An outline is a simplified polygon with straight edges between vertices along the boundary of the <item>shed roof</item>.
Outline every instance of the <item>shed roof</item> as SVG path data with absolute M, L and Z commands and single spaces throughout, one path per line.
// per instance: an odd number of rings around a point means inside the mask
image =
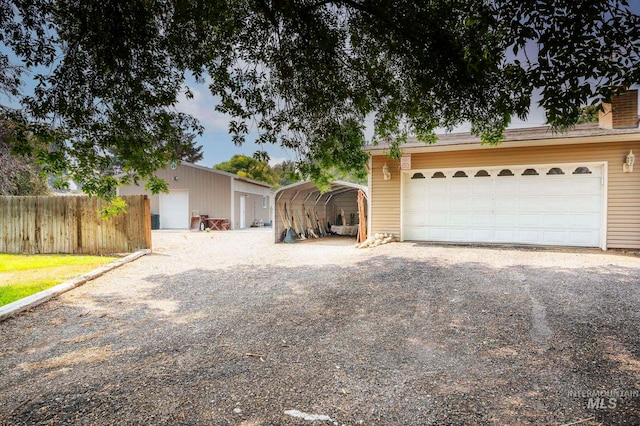
M 178 164 L 180 166 L 186 166 L 201 170 L 212 173 L 221 175 L 228 176 L 238 181 L 245 182 L 268 188 L 272 189 L 272 186 L 265 182 L 259 181 L 253 179 L 242 177 L 238 175 L 231 173 L 195 164 L 183 161 Z M 121 173 L 116 175 L 116 177 L 121 177 L 125 175 L 125 173 Z
M 233 178 L 236 180 L 253 184 L 269 188 L 272 188 L 272 186 L 265 182 L 259 181 L 253 179 L 242 177 L 238 175 L 231 173 L 219 170 L 209 167 L 202 166 L 187 162 L 182 161 L 179 165 L 185 165 L 194 168 L 210 172 L 228 176 Z

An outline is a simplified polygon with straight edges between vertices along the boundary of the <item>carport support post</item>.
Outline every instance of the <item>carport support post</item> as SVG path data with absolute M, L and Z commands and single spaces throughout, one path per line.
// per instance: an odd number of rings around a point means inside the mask
M 230 178 L 230 189 L 231 193 L 230 212 L 230 227 L 231 229 L 235 229 L 235 188 L 234 184 L 235 182 L 235 178 L 231 177 Z

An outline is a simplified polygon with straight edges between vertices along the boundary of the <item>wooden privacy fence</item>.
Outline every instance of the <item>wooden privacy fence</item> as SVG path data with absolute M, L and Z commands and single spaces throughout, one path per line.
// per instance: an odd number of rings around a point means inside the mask
M 150 200 L 146 195 L 122 196 L 127 203 L 126 212 L 107 219 L 102 219 L 99 210 L 106 204 L 103 200 L 81 196 L 4 196 L 0 197 L 0 252 L 27 254 L 50 253 L 87 254 L 104 254 L 133 252 L 142 249 L 151 249 L 151 227 Z

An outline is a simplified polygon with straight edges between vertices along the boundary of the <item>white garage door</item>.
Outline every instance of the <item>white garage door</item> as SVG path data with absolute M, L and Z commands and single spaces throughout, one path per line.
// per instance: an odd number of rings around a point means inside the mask
M 601 246 L 601 230 L 603 198 L 603 166 L 591 165 L 580 165 L 532 166 L 472 169 L 411 171 L 403 174 L 403 240 L 467 242 L 514 243 L 597 247 Z
M 159 204 L 160 212 L 160 229 L 187 229 L 189 226 L 189 191 L 183 191 L 173 190 L 166 194 L 160 194 L 160 200 Z

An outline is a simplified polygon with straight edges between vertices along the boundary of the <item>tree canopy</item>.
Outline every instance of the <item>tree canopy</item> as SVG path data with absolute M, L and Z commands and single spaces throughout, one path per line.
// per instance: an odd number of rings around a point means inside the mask
M 611 92 L 640 81 L 640 20 L 625 0 L 394 0 L 297 0 L 130 0 L 0 0 L 0 92 L 17 99 L 22 107 L 16 111 L 3 104 L 2 113 L 25 125 L 21 136 L 35 131 L 47 133 L 52 142 L 39 156 L 54 170 L 67 170 L 91 192 L 100 194 L 109 192 L 117 182 L 96 172 L 109 151 L 122 159 L 128 179 L 149 177 L 156 169 L 177 158 L 174 145 L 203 130 L 195 119 L 176 110 L 179 94 L 191 95 L 185 79 L 190 74 L 203 83 L 206 77 L 218 111 L 231 115 L 229 130 L 237 144 L 242 144 L 249 133 L 258 132 L 259 145 L 279 144 L 299 153 L 298 170 L 320 180 L 325 169 L 355 170 L 362 177 L 367 155 L 363 152 L 365 119 L 374 118 L 376 140 L 394 141 L 390 155 L 399 155 L 398 146 L 410 135 L 431 143 L 436 127 L 451 128 L 466 121 L 486 142 L 497 143 L 514 115 L 525 119 L 535 93 L 550 125 L 563 129 L 577 122 L 583 105 L 609 99 Z M 38 81 L 33 94 L 21 92 L 20 83 L 28 77 Z M 35 150 L 24 137 L 19 148 L 24 151 Z M 258 160 L 266 160 L 264 149 L 255 154 Z M 162 188 L 161 183 L 150 179 L 152 189 Z
M 23 155 L 10 155 L 14 144 L 14 140 L 13 129 L 11 123 L 4 122 L 0 122 L 0 195 L 47 195 L 50 191 L 46 176 L 37 161 L 33 156 Z
M 274 185 L 278 184 L 276 177 L 271 167 L 265 162 L 257 160 L 254 158 L 243 155 L 235 155 L 228 161 L 226 161 L 213 166 L 213 168 L 219 170 L 239 175 L 240 176 Z
M 588 105 L 583 107 L 577 120 L 577 124 L 588 123 L 599 123 L 599 113 L 601 109 L 601 105 Z

